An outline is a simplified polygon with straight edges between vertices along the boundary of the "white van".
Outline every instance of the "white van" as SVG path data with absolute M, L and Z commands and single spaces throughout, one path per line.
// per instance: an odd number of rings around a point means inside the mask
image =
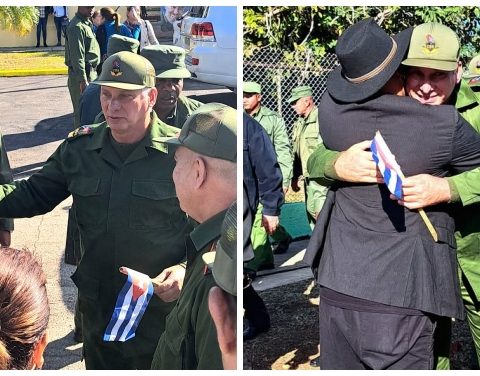
M 233 89 L 237 86 L 236 68 L 237 40 L 237 23 L 236 6 L 192 6 L 190 10 L 180 23 L 180 37 L 176 39 L 176 45 L 187 49 L 186 62 L 187 69 L 192 73 L 192 77 L 200 81 L 214 84 L 223 85 Z

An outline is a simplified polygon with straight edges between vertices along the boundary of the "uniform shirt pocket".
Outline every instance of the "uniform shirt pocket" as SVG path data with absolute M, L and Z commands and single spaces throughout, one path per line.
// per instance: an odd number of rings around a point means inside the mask
M 130 227 L 136 229 L 167 228 L 171 227 L 171 223 L 176 220 L 179 215 L 184 216 L 180 209 L 176 195 L 173 181 L 169 180 L 134 180 L 132 183 L 132 191 L 130 207 Z
M 72 180 L 68 188 L 73 195 L 75 212 L 79 224 L 88 225 L 96 225 L 102 220 L 102 216 L 99 215 L 102 207 L 102 194 L 103 192 L 100 178 L 88 177 L 79 177 Z

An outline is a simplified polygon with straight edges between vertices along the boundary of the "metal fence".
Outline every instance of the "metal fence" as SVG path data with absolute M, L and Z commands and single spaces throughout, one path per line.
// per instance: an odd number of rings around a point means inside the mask
M 282 51 L 265 47 L 255 52 L 251 57 L 244 59 L 243 66 L 243 81 L 257 81 L 262 87 L 262 105 L 263 105 L 281 114 L 285 122 L 289 136 L 292 137 L 292 129 L 297 116 L 287 101 L 290 96 L 292 89 L 301 85 L 309 85 L 312 89 L 315 103 L 319 103 L 320 98 L 326 89 L 326 80 L 330 71 L 338 65 L 336 54 L 328 54 L 321 58 L 321 61 L 313 66 L 312 62 L 313 56 L 311 50 L 307 50 L 301 55 L 297 59 L 295 63 L 286 60 L 283 55 Z

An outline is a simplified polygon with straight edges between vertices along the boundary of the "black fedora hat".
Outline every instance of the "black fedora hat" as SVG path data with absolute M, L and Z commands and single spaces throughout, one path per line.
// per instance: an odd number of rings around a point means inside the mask
M 339 37 L 336 48 L 336 52 L 340 65 L 331 72 L 327 81 L 327 89 L 331 96 L 337 100 L 344 102 L 356 102 L 364 100 L 373 95 L 383 87 L 399 67 L 405 55 L 409 45 L 412 29 L 411 27 L 399 33 L 392 38 L 371 18 L 360 21 L 351 26 Z

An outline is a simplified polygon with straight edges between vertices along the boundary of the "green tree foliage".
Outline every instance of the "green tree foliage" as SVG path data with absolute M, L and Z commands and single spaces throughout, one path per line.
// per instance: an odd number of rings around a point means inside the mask
M 22 36 L 29 34 L 34 26 L 38 23 L 38 10 L 33 6 L 0 6 L 0 28 L 7 31 L 11 31 Z
M 424 7 L 398 6 L 337 6 L 333 7 L 319 6 L 301 6 L 297 7 L 279 6 L 257 6 L 244 8 L 244 57 L 250 56 L 254 50 L 263 46 L 270 46 L 284 50 L 286 55 L 306 49 L 312 50 L 315 56 L 322 56 L 326 53 L 334 51 L 338 37 L 347 27 L 364 18 L 373 17 L 389 34 L 394 34 L 408 27 L 427 22 L 438 22 L 446 25 L 453 29 L 460 38 L 462 46 L 461 55 L 464 62 L 477 53 L 477 49 L 480 44 L 480 8 L 471 6 L 452 6 L 442 7 L 438 6 Z

